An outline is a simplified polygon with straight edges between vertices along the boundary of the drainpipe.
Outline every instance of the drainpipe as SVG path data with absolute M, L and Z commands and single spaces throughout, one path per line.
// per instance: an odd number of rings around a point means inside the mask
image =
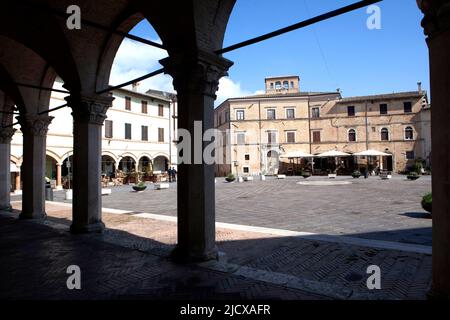
M 366 135 L 366 150 L 369 150 L 369 141 L 368 137 L 369 133 L 368 126 L 368 111 L 367 100 L 365 103 L 365 119 Z

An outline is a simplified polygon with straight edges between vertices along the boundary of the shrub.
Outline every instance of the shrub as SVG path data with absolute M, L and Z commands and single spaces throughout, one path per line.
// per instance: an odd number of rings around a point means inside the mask
M 355 170 L 354 172 L 353 170 L 352 177 L 355 178 L 359 178 L 361 176 L 361 172 L 357 170 Z
M 230 173 L 225 179 L 226 181 L 231 182 L 235 181 L 235 177 L 234 175 Z
M 432 209 L 432 193 L 428 193 L 423 196 L 421 203 L 423 209 L 431 213 Z

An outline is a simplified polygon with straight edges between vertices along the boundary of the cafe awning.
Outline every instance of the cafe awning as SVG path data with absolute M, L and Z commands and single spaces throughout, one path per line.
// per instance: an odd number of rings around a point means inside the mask
M 353 154 L 355 156 L 391 156 L 391 154 L 386 153 L 375 150 L 370 149 L 365 151 Z
M 293 152 L 289 152 L 284 154 L 279 157 L 281 158 L 309 158 L 314 157 L 313 155 L 302 151 L 295 151 Z
M 322 157 L 320 158 L 331 157 L 343 157 L 352 156 L 351 154 L 335 150 L 330 150 L 332 151 L 329 151 L 316 155 L 316 157 Z

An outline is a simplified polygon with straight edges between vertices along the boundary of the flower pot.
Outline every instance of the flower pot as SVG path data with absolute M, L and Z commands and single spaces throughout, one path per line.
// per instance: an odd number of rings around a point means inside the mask
M 139 192 L 143 191 L 148 187 L 146 186 L 134 186 L 132 187 L 134 191 Z
M 432 203 L 426 202 L 422 202 L 422 208 L 426 211 L 430 213 L 432 212 Z
M 416 180 L 420 178 L 420 176 L 412 175 L 408 175 L 407 178 L 408 180 L 412 180 L 412 181 Z

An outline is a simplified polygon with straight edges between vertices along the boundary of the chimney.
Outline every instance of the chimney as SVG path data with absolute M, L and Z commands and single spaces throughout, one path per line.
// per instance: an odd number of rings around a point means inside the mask
M 136 92 L 138 91 L 138 88 L 140 84 L 139 82 L 136 82 L 132 84 L 132 90 Z
M 422 83 L 420 82 L 417 83 L 418 87 L 418 91 L 420 95 L 422 92 Z

